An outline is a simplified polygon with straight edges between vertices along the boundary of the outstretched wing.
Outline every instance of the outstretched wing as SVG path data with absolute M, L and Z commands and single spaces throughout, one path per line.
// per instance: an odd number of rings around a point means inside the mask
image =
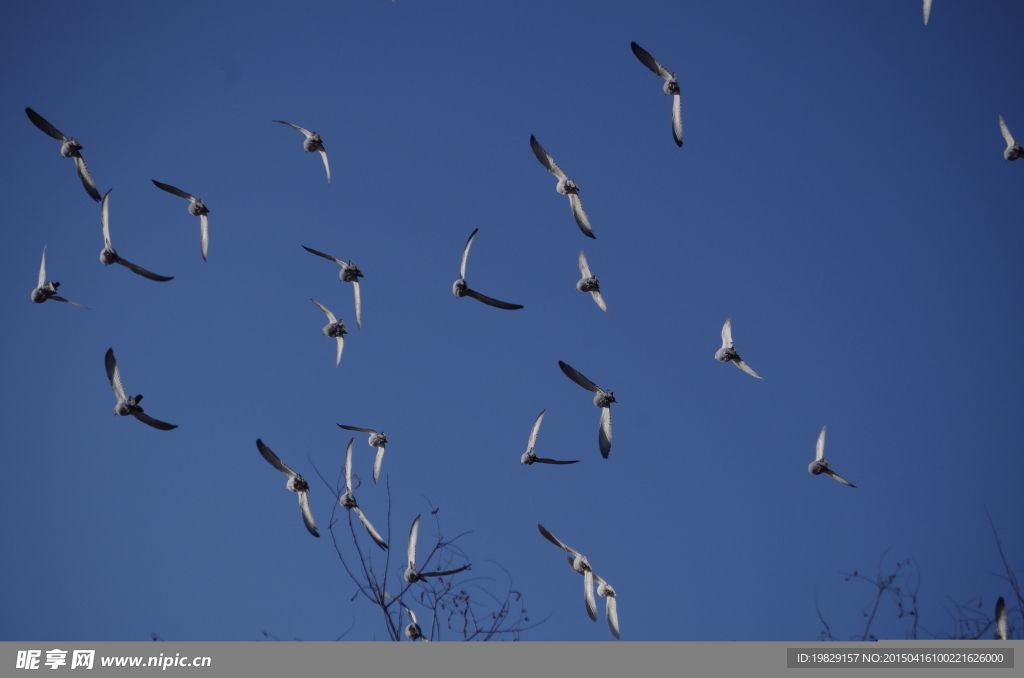
M 597 622 L 597 617 L 596 604 L 594 596 L 594 587 L 593 572 L 589 567 L 584 570 L 585 604 L 588 615 L 593 621 Z
M 46 245 L 44 248 L 42 255 L 41 264 L 39 272 L 37 288 L 42 288 L 46 281 L 46 264 L 45 259 Z
M 198 200 L 195 197 L 173 186 L 159 182 L 155 180 L 151 180 L 157 187 L 165 191 L 194 202 Z
M 302 246 L 305 250 L 316 255 L 321 257 L 332 261 L 344 267 L 348 263 L 344 261 L 322 252 L 313 249 L 305 246 Z
M 200 214 L 201 226 L 201 254 L 205 262 L 207 259 L 209 237 L 208 218 L 206 214 Z
M 672 128 L 674 140 L 679 147 L 683 147 L 683 127 L 681 111 L 681 94 L 673 94 L 672 117 Z
M 330 175 L 330 170 L 329 166 L 328 157 L 325 149 L 322 144 L 318 152 L 319 152 L 322 157 L 323 163 L 325 167 L 326 175 L 329 184 L 331 180 Z
M 345 469 L 345 476 L 346 488 L 348 492 L 352 493 L 352 484 L 351 480 L 352 470 L 352 454 L 354 438 L 351 438 L 346 448 Z
M 112 190 L 113 189 L 109 189 L 102 199 L 101 208 L 101 224 L 105 247 L 109 249 L 112 249 L 111 239 L 109 225 L 109 196 Z
M 161 430 L 173 430 L 179 426 L 157 420 L 151 417 L 139 410 L 132 410 L 131 415 L 144 423 Z
M 548 541 L 577 557 L 581 555 L 580 553 L 560 541 L 542 525 L 538 524 L 539 531 Z
M 608 311 L 606 303 L 603 298 L 599 290 L 591 290 L 590 293 L 593 299 L 602 311 L 606 312 Z
M 996 632 L 996 638 L 1002 640 L 1008 640 L 1008 628 L 1007 615 L 1004 598 L 1000 597 L 997 601 L 995 610 Z
M 826 431 L 826 426 L 823 426 L 818 438 L 816 445 L 816 455 L 815 460 L 820 461 L 823 459 L 825 443 Z
M 344 429 L 349 430 L 362 432 L 372 434 L 378 433 L 375 430 L 345 425 L 338 424 L 338 426 Z
M 48 135 L 63 142 L 70 140 L 46 120 L 32 109 L 26 106 L 25 111 L 31 121 L 41 130 Z
M 593 275 L 587 261 L 584 251 L 581 250 L 579 254 L 578 261 L 578 266 L 581 273 L 585 277 L 592 277 Z
M 596 239 L 591 227 L 588 217 L 582 207 L 581 199 L 577 193 L 570 193 L 568 196 L 572 212 L 577 225 L 586 236 Z
M 256 439 L 257 446 L 262 456 L 277 469 L 281 472 L 290 477 L 295 477 L 297 474 L 285 464 L 280 459 L 270 448 L 263 443 L 261 439 Z
M 721 331 L 722 342 L 723 342 L 722 348 L 733 348 L 733 342 L 731 330 L 731 317 L 725 321 Z
M 923 15 L 924 25 L 927 25 L 930 15 L 932 0 L 924 0 L 923 5 Z
M 826 468 L 824 471 L 827 475 L 835 480 L 844 484 L 851 487 L 857 487 L 851 483 L 840 476 L 830 469 Z
M 760 375 L 759 375 L 743 361 L 738 359 L 733 361 L 732 361 L 738 367 L 745 372 L 757 378 L 761 379 Z
M 383 549 L 387 550 L 387 544 L 376 529 L 372 525 L 358 506 L 352 508 L 353 509 L 373 540 Z
M 535 457 L 533 461 L 540 463 L 553 464 L 557 464 L 561 465 L 579 463 L 579 460 L 565 461 L 549 459 L 545 458 Z
M 327 317 L 331 323 L 336 323 L 337 319 L 333 313 L 321 304 L 315 300 L 311 299 L 312 302 L 318 306 Z
M 354 288 L 355 311 L 357 326 L 361 330 L 361 297 L 358 279 L 352 281 Z
M 546 408 L 537 417 L 532 427 L 528 442 L 527 453 L 528 453 L 534 450 L 542 421 L 546 413 Z
M 169 281 L 173 279 L 173 277 L 162 276 L 149 271 L 124 259 L 119 256 L 117 262 L 117 263 L 121 264 L 136 273 L 142 276 L 155 281 Z
M 608 459 L 612 443 L 611 407 L 602 407 L 599 428 L 599 446 L 603 458 Z
M 465 291 L 466 296 L 469 296 L 494 307 L 509 310 L 515 310 L 523 308 L 523 305 L 514 304 L 497 300 L 475 291 L 467 287 Z
M 606 611 L 606 616 L 610 632 L 616 639 L 620 639 L 619 625 L 617 611 L 617 604 L 616 595 L 605 597 Z
M 417 543 L 418 539 L 418 530 L 421 516 L 418 515 L 413 522 L 410 531 L 407 550 L 407 557 L 409 566 L 415 568 Z
M 126 393 L 122 383 L 118 365 L 112 348 L 109 348 L 105 355 L 105 366 L 107 375 L 114 393 L 120 401 L 127 400 Z
M 560 368 L 564 374 L 576 383 L 586 389 L 596 394 L 601 390 L 596 384 L 588 379 L 575 369 L 569 365 L 560 360 L 558 362 Z
M 461 279 L 465 279 L 467 262 L 471 244 L 479 229 L 476 227 L 469 237 L 463 251 L 460 268 L 460 275 Z
M 545 168 L 559 179 L 565 181 L 568 177 L 564 172 L 555 162 L 536 139 L 534 135 L 531 135 L 530 142 L 531 148 L 538 159 Z
M 674 75 L 663 66 L 649 53 L 641 47 L 635 41 L 631 43 L 631 48 L 635 56 L 646 66 L 653 72 L 666 80 L 670 80 Z
M 1009 130 L 1002 116 L 1000 114 L 999 119 L 1000 129 L 1003 137 L 1006 142 L 1008 147 L 1013 147 L 1016 143 Z
M 386 446 L 382 445 L 378 449 L 374 463 L 373 476 L 374 483 L 377 483 L 382 466 L 383 459 L 385 454 Z
M 298 492 L 298 500 L 304 523 L 308 531 L 315 537 L 320 537 L 309 503 L 308 492 Z
M 307 136 L 307 137 L 312 135 L 312 132 L 302 127 L 284 121 L 276 120 L 272 120 L 275 122 L 287 125 L 301 132 Z
M 79 154 L 74 156 L 77 172 L 87 193 L 96 201 L 100 201 L 101 197 L 91 174 L 88 169 L 83 157 Z

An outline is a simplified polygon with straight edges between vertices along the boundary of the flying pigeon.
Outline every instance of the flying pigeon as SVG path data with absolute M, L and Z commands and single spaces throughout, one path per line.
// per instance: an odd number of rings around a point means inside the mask
M 364 277 L 360 269 L 351 261 L 347 262 L 305 246 L 301 246 L 307 251 L 316 255 L 335 262 L 341 266 L 339 277 L 342 282 L 350 282 L 354 285 L 355 305 L 355 310 L 357 326 L 361 330 L 361 304 L 360 287 L 358 278 Z
M 445 576 L 457 573 L 469 569 L 470 565 L 468 564 L 457 569 L 441 572 L 436 572 L 420 573 L 416 567 L 416 553 L 418 537 L 418 529 L 421 516 L 417 516 L 413 522 L 410 531 L 407 553 L 407 560 L 408 564 L 403 576 L 405 581 L 411 584 L 429 577 Z
M 546 413 L 546 409 L 539 414 L 534 423 L 530 434 L 526 451 L 521 458 L 521 463 L 525 465 L 531 465 L 535 463 L 556 464 L 571 464 L 578 463 L 579 460 L 567 461 L 562 461 L 538 457 L 534 450 L 542 420 Z
M 179 426 L 157 420 L 145 414 L 142 408 L 138 404 L 144 397 L 140 394 L 134 397 L 128 397 L 122 383 L 118 365 L 112 347 L 105 353 L 105 364 L 106 372 L 112 388 L 118 401 L 114 409 L 114 414 L 124 416 L 131 415 L 150 426 L 165 431 L 174 429 Z
M 151 272 L 120 257 L 112 246 L 109 225 L 109 195 L 113 189 L 109 189 L 102 199 L 101 210 L 101 223 L 105 246 L 100 255 L 101 262 L 105 265 L 116 263 L 121 264 L 137 274 L 155 281 L 170 281 L 173 277 L 162 276 Z
M 826 427 L 823 426 L 816 445 L 816 456 L 815 460 L 809 464 L 808 472 L 814 475 L 819 475 L 823 473 L 837 481 L 851 487 L 857 487 L 843 478 L 830 469 L 828 462 L 823 457 L 824 451 Z
M 715 359 L 722 362 L 732 362 L 743 371 L 757 378 L 761 379 L 761 377 L 742 361 L 733 344 L 731 329 L 731 317 L 724 324 L 721 332 L 722 342 L 722 347 L 715 353 Z
M 44 245 L 38 279 L 38 284 L 31 294 L 31 300 L 36 303 L 42 303 L 49 299 L 75 305 L 85 308 L 80 304 L 66 299 L 66 298 L 56 295 L 60 283 L 55 281 L 51 282 L 46 281 L 46 249 Z
M 344 346 L 344 335 L 348 333 L 343 320 L 339 320 L 333 313 L 317 301 L 311 299 L 323 312 L 329 320 L 329 323 L 322 329 L 322 333 L 329 337 L 337 338 L 336 367 L 339 365 Z
M 272 465 L 289 477 L 285 488 L 298 494 L 298 499 L 304 523 L 308 531 L 315 537 L 319 537 L 315 521 L 309 505 L 308 496 L 310 489 L 307 481 L 280 460 L 278 456 L 267 446 L 263 443 L 261 439 L 257 439 L 257 446 L 262 456 Z
M 586 236 L 596 239 L 587 216 L 583 209 L 579 195 L 579 188 L 575 182 L 569 179 L 565 173 L 539 143 L 533 135 L 531 135 L 530 142 L 533 152 L 543 166 L 557 178 L 556 191 L 561 194 L 568 196 L 574 218 L 579 228 Z
M 191 215 L 200 217 L 201 233 L 201 253 L 205 262 L 207 258 L 209 239 L 208 219 L 207 215 L 210 211 L 206 206 L 203 201 L 173 186 L 153 180 L 152 181 L 157 187 L 165 191 L 191 201 L 187 209 Z
M 369 434 L 368 444 L 372 447 L 377 448 L 377 453 L 374 464 L 373 477 L 374 482 L 377 483 L 382 465 L 383 460 L 388 439 L 384 432 L 378 432 L 372 429 L 361 428 L 352 426 L 337 424 L 343 429 L 362 432 Z
M 607 312 L 607 306 L 600 292 L 599 279 L 593 275 L 590 269 L 584 252 L 581 249 L 578 260 L 578 266 L 583 278 L 577 282 L 576 289 L 582 292 L 589 292 L 597 305 L 602 310 Z
M 77 140 L 67 137 L 32 109 L 27 107 L 25 111 L 32 122 L 42 131 L 52 137 L 62 142 L 61 155 L 68 158 L 74 158 L 78 174 L 87 193 L 96 201 L 100 202 L 101 198 L 95 183 L 80 152 L 83 147 Z
M 558 364 L 563 373 L 576 383 L 595 394 L 593 401 L 594 405 L 602 409 L 599 432 L 599 445 L 602 456 L 607 459 L 609 457 L 612 441 L 612 433 L 610 409 L 610 404 L 617 402 L 612 391 L 603 390 L 572 367 L 560 360 Z
M 594 574 L 587 558 L 579 552 L 560 541 L 542 525 L 538 524 L 539 531 L 550 542 L 570 553 L 573 557 L 570 564 L 573 569 L 584 576 L 585 607 L 588 614 L 593 621 L 597 621 L 596 605 L 594 595 Z
M 631 42 L 631 47 L 634 54 L 639 60 L 653 72 L 664 79 L 663 89 L 664 95 L 673 95 L 672 118 L 672 133 L 677 146 L 682 147 L 683 143 L 683 128 L 681 114 L 681 99 L 679 85 L 675 74 L 669 71 L 652 56 L 635 42 Z
M 284 121 L 276 120 L 272 121 L 287 125 L 303 133 L 306 137 L 303 143 L 304 149 L 308 152 L 319 152 L 322 157 L 323 163 L 325 167 L 328 183 L 330 183 L 330 171 L 327 154 L 320 135 L 304 128 Z
M 479 229 L 477 227 L 471 234 L 464 248 L 462 256 L 460 271 L 460 278 L 453 285 L 453 294 L 458 298 L 468 296 L 476 299 L 486 304 L 499 308 L 509 310 L 514 310 L 523 308 L 523 306 L 500 301 L 486 296 L 469 288 L 465 278 L 466 265 L 471 244 Z
M 339 503 L 345 508 L 349 510 L 354 510 L 359 519 L 368 532 L 371 538 L 383 549 L 387 550 L 387 544 L 381 536 L 364 515 L 357 502 L 352 491 L 351 471 L 352 469 L 352 450 L 354 438 L 349 441 L 346 451 L 345 469 L 346 491 L 339 499 Z

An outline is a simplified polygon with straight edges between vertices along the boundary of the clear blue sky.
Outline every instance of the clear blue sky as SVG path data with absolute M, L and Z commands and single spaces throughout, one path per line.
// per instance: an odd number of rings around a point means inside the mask
M 937 3 L 924 27 L 919 0 L 854 3 L 786 2 L 503 3 L 363 0 L 327 3 L 102 3 L 86 9 L 11 3 L 0 20 L 1 178 L 8 190 L 1 270 L 4 491 L 0 495 L 0 640 L 258 640 L 264 630 L 286 639 L 384 639 L 377 612 L 354 595 L 326 530 L 333 499 L 312 468 L 336 478 L 349 436 L 336 423 L 383 429 L 390 439 L 384 470 L 392 491 L 390 537 L 401 552 L 411 519 L 437 505 L 446 537 L 471 530 L 461 542 L 477 573 L 503 587 L 505 567 L 533 619 L 549 618 L 525 640 L 607 640 L 607 628 L 585 618 L 578 577 L 536 529 L 537 522 L 583 553 L 617 591 L 624 640 L 814 640 L 819 632 L 814 598 L 840 638 L 857 634 L 871 590 L 842 576 L 909 556 L 921 566 L 922 624 L 935 634 L 949 633 L 952 603 L 1010 598 L 984 509 L 992 515 L 1011 564 L 1023 569 L 1020 426 L 1024 361 L 1020 360 L 1024 162 L 1004 162 L 998 115 L 1024 140 L 1024 7 L 1019 2 Z M 100 215 L 56 143 L 30 124 L 27 105 L 79 142 L 101 192 L 111 189 L 111 230 L 119 254 L 174 281 L 159 284 L 100 262 Z M 181 427 L 167 433 L 115 416 L 102 356 L 113 346 L 129 393 L 144 393 L 147 413 Z M 576 183 L 598 239 L 585 238 L 528 145 L 533 133 Z M 616 395 L 612 457 L 600 458 L 592 397 L 558 371 L 560 359 Z M 258 436 L 312 484 L 311 503 L 325 538 L 310 538 L 282 475 L 259 457 Z M 662 83 L 630 53 L 633 39 L 679 76 L 686 146 L 674 146 Z M 355 447 L 360 505 L 388 538 L 387 493 L 370 481 L 373 452 L 360 433 Z M 351 287 L 337 280 L 337 266 L 302 251 L 301 244 L 357 262 L 363 272 L 363 331 L 355 329 Z M 477 227 L 467 277 L 472 288 L 526 308 L 506 312 L 451 295 L 463 245 Z M 151 178 L 201 197 L 212 211 L 209 262 L 200 259 L 198 220 Z M 28 301 L 45 244 L 50 278 L 87 309 Z M 537 453 L 583 461 L 566 467 L 519 465 L 533 418 L 547 408 Z M 722 323 L 731 316 L 737 348 L 763 381 L 714 360 Z M 334 310 L 351 331 L 339 369 L 312 297 Z M 858 489 L 807 474 L 819 430 L 828 424 L 827 460 Z M 580 248 L 601 282 L 609 313 L 574 289 Z M 298 134 L 276 118 L 320 132 L 332 163 L 332 184 Z M 883 609 L 877 633 L 902 638 L 908 625 Z

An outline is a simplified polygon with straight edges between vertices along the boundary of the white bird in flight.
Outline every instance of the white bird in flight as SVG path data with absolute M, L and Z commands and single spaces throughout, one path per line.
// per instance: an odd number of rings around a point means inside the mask
M 359 268 L 351 261 L 346 262 L 340 259 L 305 246 L 301 246 L 307 251 L 313 254 L 332 261 L 340 265 L 339 279 L 343 282 L 350 282 L 354 285 L 355 308 L 357 327 L 361 330 L 361 300 L 359 278 L 364 276 Z
M 471 234 L 465 246 L 463 251 L 460 269 L 460 279 L 454 282 L 453 287 L 453 294 L 458 298 L 467 296 L 497 308 L 509 310 L 515 310 L 523 308 L 523 305 L 513 304 L 497 300 L 484 295 L 469 288 L 465 278 L 467 261 L 471 245 L 479 229 L 477 227 Z
M 572 555 L 570 565 L 572 569 L 584 576 L 584 594 L 586 611 L 593 621 L 597 621 L 596 603 L 594 596 L 594 574 L 587 558 L 579 552 L 563 543 L 551 533 L 543 525 L 538 524 L 539 531 L 547 540 L 566 551 Z
M 457 569 L 441 572 L 434 572 L 420 573 L 416 567 L 418 532 L 420 520 L 421 516 L 417 516 L 413 522 L 410 531 L 407 550 L 407 567 L 403 575 L 406 582 L 411 584 L 429 577 L 445 576 L 458 573 L 468 569 L 471 565 L 467 564 Z
M 576 289 L 582 292 L 589 292 L 595 302 L 601 310 L 607 312 L 607 306 L 600 292 L 599 279 L 593 275 L 590 269 L 584 252 L 581 249 L 578 259 L 578 266 L 583 278 L 577 282 Z
M 843 478 L 830 469 L 828 462 L 824 458 L 824 448 L 825 442 L 826 428 L 824 425 L 816 443 L 816 454 L 815 461 L 811 462 L 807 471 L 813 475 L 819 475 L 823 473 L 837 481 L 851 487 L 857 487 Z
M 272 465 L 288 477 L 286 489 L 298 493 L 298 499 L 304 523 L 308 531 L 315 537 L 320 537 L 309 503 L 308 495 L 310 491 L 308 483 L 303 476 L 296 473 L 289 467 L 281 461 L 279 457 L 267 446 L 263 443 L 261 439 L 257 439 L 257 446 L 262 456 Z
M 617 402 L 612 391 L 607 391 L 601 388 L 563 361 L 559 360 L 558 364 L 563 373 L 576 383 L 595 394 L 593 402 L 596 407 L 602 408 L 599 426 L 599 445 L 602 456 L 607 459 L 609 457 L 612 441 L 612 434 L 610 404 Z
M 677 146 L 682 147 L 683 143 L 683 128 L 681 114 L 681 98 L 679 85 L 675 73 L 670 72 L 663 66 L 650 54 L 635 42 L 631 42 L 631 47 L 634 54 L 639 60 L 653 72 L 664 79 L 663 89 L 664 95 L 673 95 L 672 116 L 672 133 Z
M 578 463 L 579 460 L 567 461 L 562 461 L 538 457 L 535 451 L 535 447 L 537 440 L 541 423 L 546 413 L 546 409 L 539 414 L 534 423 L 528 441 L 528 446 L 525 453 L 521 456 L 521 463 L 525 465 L 531 465 L 535 463 L 556 464 L 571 464 Z
M 174 429 L 179 426 L 157 420 L 145 414 L 143 409 L 138 404 L 143 398 L 142 394 L 132 397 L 128 397 L 122 382 L 118 366 L 112 347 L 105 353 L 105 366 L 107 375 L 118 402 L 114 409 L 114 414 L 124 416 L 130 415 L 152 427 L 165 431 Z
M 358 505 L 352 490 L 352 450 L 354 439 L 353 437 L 348 443 L 346 451 L 345 469 L 346 491 L 339 499 L 339 503 L 346 509 L 354 511 L 374 542 L 383 549 L 387 550 L 388 545 L 366 517 Z
M 303 143 L 304 149 L 308 152 L 319 152 L 322 157 L 323 163 L 325 167 L 328 183 L 330 183 L 330 169 L 327 154 L 320 135 L 304 128 L 284 121 L 276 120 L 272 121 L 287 125 L 303 133 L 306 137 Z
M 999 122 L 1002 135 L 1007 144 L 1007 146 L 1003 153 L 1005 161 L 1013 161 L 1020 157 L 1024 156 L 1024 148 L 1012 136 L 1002 116 L 1000 114 Z
M 344 321 L 339 319 L 328 309 L 318 302 L 310 299 L 327 316 L 329 323 L 321 329 L 323 334 L 329 337 L 336 338 L 337 342 L 336 359 L 336 368 L 340 363 L 344 346 L 344 336 L 347 332 Z
M 413 641 L 418 640 L 426 642 L 430 642 L 429 639 L 424 636 L 413 611 L 409 608 L 405 608 L 412 622 L 405 627 L 405 633 L 406 637 Z
M 191 215 L 200 217 L 201 233 L 201 254 L 204 260 L 207 260 L 209 237 L 208 219 L 207 215 L 210 211 L 203 201 L 173 186 L 153 180 L 152 181 L 157 187 L 165 191 L 191 201 L 187 209 Z
M 117 263 L 122 265 L 139 275 L 155 281 L 170 281 L 173 277 L 162 276 L 151 272 L 126 260 L 119 256 L 112 246 L 109 224 L 109 195 L 113 189 L 109 189 L 102 199 L 101 208 L 101 224 L 105 246 L 100 255 L 100 260 L 105 265 Z
M 100 194 L 80 152 L 83 147 L 76 139 L 68 138 L 32 109 L 27 107 L 25 111 L 32 122 L 42 131 L 52 137 L 62 142 L 61 153 L 63 157 L 74 158 L 78 174 L 87 193 L 96 201 L 101 201 Z
M 586 236 L 596 239 L 587 216 L 583 209 L 579 195 L 579 188 L 575 182 L 567 177 L 565 173 L 555 162 L 532 134 L 529 142 L 535 155 L 544 167 L 557 178 L 556 191 L 561 194 L 567 195 L 574 218 L 579 228 Z
M 377 448 L 377 453 L 374 464 L 373 475 L 374 483 L 377 483 L 382 465 L 388 439 L 383 431 L 379 432 L 372 429 L 363 428 L 346 425 L 336 424 L 340 427 L 347 430 L 363 432 L 369 434 L 368 444 L 372 447 Z
M 731 317 L 725 321 L 721 332 L 722 342 L 722 347 L 715 353 L 715 359 L 724 362 L 732 362 L 743 371 L 757 378 L 762 378 L 748 366 L 740 357 L 733 344 L 731 329 Z
M 51 282 L 46 280 L 46 247 L 44 246 L 39 274 L 37 287 L 31 292 L 31 300 L 36 303 L 42 303 L 49 299 L 75 305 L 85 308 L 80 304 L 69 300 L 56 294 L 58 288 L 61 284 L 55 281 Z

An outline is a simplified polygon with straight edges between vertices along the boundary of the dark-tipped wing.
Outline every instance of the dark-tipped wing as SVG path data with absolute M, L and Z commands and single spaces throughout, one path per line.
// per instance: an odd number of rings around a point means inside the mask
M 549 459 L 545 458 L 535 457 L 534 461 L 539 463 L 554 464 L 562 464 L 560 465 L 579 463 L 579 460 L 565 461 Z
M 78 174 L 86 191 L 96 202 L 101 201 L 101 197 L 91 174 L 88 169 L 83 157 L 77 154 L 74 158 Z
M 315 537 L 320 537 L 309 503 L 308 492 L 298 492 L 298 499 L 304 523 L 308 531 Z
M 186 199 L 193 201 L 197 200 L 195 197 L 173 186 L 159 182 L 155 180 L 151 180 L 157 187 L 165 191 Z
M 307 136 L 307 137 L 312 135 L 312 132 L 302 127 L 284 121 L 276 120 L 272 120 L 275 122 L 287 125 L 301 132 Z
M 162 276 L 149 271 L 118 256 L 117 263 L 121 264 L 137 274 L 155 281 L 169 281 L 173 279 L 173 277 Z
M 667 80 L 673 77 L 671 73 L 657 61 L 654 57 L 635 42 L 631 42 L 631 48 L 635 56 L 654 73 Z
M 465 294 L 486 304 L 502 309 L 511 310 L 516 310 L 524 307 L 521 305 L 508 303 L 491 298 L 467 287 Z
M 127 396 L 120 377 L 119 368 L 112 348 L 109 348 L 105 355 L 105 369 L 113 390 L 116 396 L 120 400 L 127 400 Z
M 566 180 L 567 176 L 555 162 L 551 156 L 546 151 L 532 134 L 530 140 L 531 148 L 535 155 L 544 167 L 555 176 L 561 180 Z
M 313 254 L 332 261 L 342 266 L 345 266 L 347 262 L 344 261 L 322 252 L 313 249 L 305 246 L 302 246 L 305 250 Z
M 596 384 L 588 379 L 575 369 L 569 365 L 560 360 L 558 362 L 560 368 L 564 374 L 576 383 L 586 389 L 596 394 L 601 390 Z
M 606 459 L 609 457 L 612 443 L 611 407 L 605 407 L 601 409 L 601 414 L 599 428 L 599 445 L 602 457 Z
M 338 424 L 338 426 L 344 429 L 349 430 L 362 432 L 372 434 L 378 433 L 375 430 L 345 425 Z
M 843 478 L 830 469 L 826 468 L 824 471 L 827 475 L 835 480 L 844 484 L 851 487 L 856 488 L 856 486 Z
M 151 417 L 139 410 L 132 410 L 131 413 L 137 419 L 155 428 L 162 430 L 171 430 L 177 428 L 178 426 L 157 420 Z
M 542 525 L 538 524 L 539 531 L 546 539 L 555 545 L 576 556 L 581 556 L 578 552 L 560 541 Z
M 295 477 L 297 474 L 285 464 L 280 459 L 270 448 L 263 443 L 261 439 L 256 439 L 257 446 L 262 456 L 277 469 L 290 477 Z
M 31 121 L 41 130 L 48 135 L 63 142 L 70 140 L 46 120 L 32 109 L 26 106 L 25 111 Z
M 460 278 L 465 280 L 467 262 L 471 244 L 479 229 L 476 227 L 469 237 L 463 251 L 460 268 Z

